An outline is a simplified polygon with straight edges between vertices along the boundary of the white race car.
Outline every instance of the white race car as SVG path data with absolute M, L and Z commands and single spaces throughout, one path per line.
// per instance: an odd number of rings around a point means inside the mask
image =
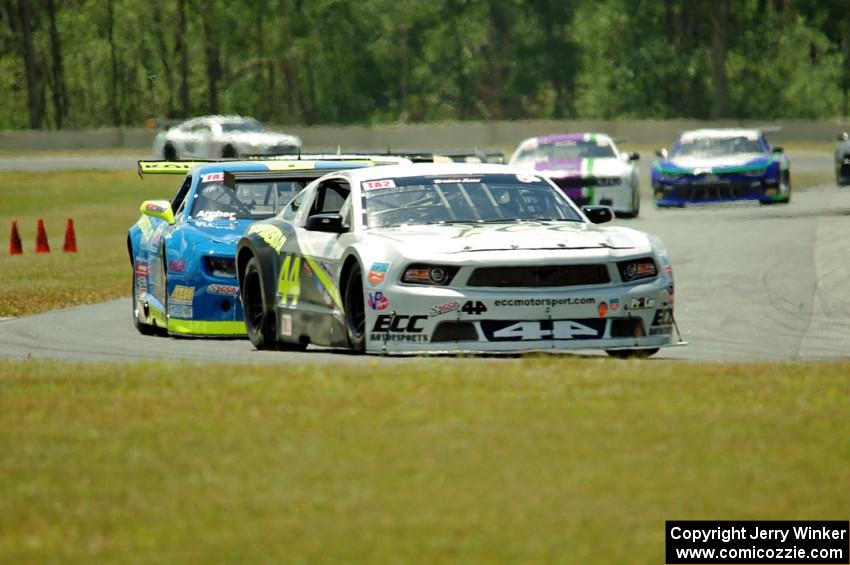
M 258 349 L 303 349 L 309 344 L 346 348 L 369 353 L 470 352 L 515 352 L 597 348 L 616 356 L 647 356 L 674 342 L 673 272 L 665 247 L 658 238 L 626 227 L 596 227 L 614 216 L 608 206 L 577 207 L 549 179 L 514 166 L 476 164 L 413 164 L 334 172 L 311 183 L 276 217 L 251 224 L 237 246 L 237 270 L 247 333 Z
M 511 157 L 510 164 L 529 168 L 552 179 L 563 192 L 579 205 L 606 205 L 611 207 L 618 216 L 630 218 L 638 216 L 640 208 L 639 172 L 635 162 L 640 158 L 638 152 L 621 153 L 614 142 L 609 136 L 599 133 L 577 133 L 540 136 L 524 140 Z
M 203 159 L 233 158 L 254 155 L 298 154 L 302 141 L 296 136 L 270 131 L 253 118 L 236 116 L 202 116 L 185 121 L 157 135 L 153 145 L 153 153 L 156 158 L 173 161 L 186 158 Z

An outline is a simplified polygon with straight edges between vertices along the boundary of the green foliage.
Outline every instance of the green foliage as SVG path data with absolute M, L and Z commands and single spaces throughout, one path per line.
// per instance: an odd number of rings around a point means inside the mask
M 88 128 L 115 125 L 138 125 L 148 117 L 182 117 L 213 112 L 250 114 L 264 121 L 297 124 L 365 123 L 462 119 L 593 118 L 828 118 L 847 114 L 850 85 L 850 20 L 844 0 L 436 0 L 428 3 L 415 0 L 165 0 L 52 0 L 59 45 L 52 42 L 50 1 L 0 0 L 0 129 L 28 128 L 33 113 L 42 114 L 41 127 Z M 23 37 L 31 29 L 34 59 L 27 69 Z M 715 101 L 725 96 L 729 103 L 718 110 Z M 34 81 L 35 95 L 28 98 L 28 84 Z M 181 26 L 181 5 L 185 10 L 185 31 Z

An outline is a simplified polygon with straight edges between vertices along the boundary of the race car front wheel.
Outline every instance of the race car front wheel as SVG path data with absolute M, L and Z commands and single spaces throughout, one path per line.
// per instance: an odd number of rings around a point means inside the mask
M 366 334 L 365 325 L 365 311 L 362 270 L 358 262 L 349 271 L 346 281 L 344 296 L 345 319 L 349 342 L 353 351 L 357 353 L 363 353 L 365 349 Z
M 249 339 L 256 349 L 263 350 L 276 349 L 276 318 L 273 310 L 269 313 L 265 307 L 263 299 L 261 275 L 258 258 L 254 257 L 248 261 L 241 286 L 242 302 L 246 328 Z

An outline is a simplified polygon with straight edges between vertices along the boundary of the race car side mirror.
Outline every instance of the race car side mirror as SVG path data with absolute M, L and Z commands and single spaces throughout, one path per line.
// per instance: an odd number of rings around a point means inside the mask
M 839 140 L 837 141 L 847 141 L 850 137 L 847 132 L 842 132 L 842 133 L 838 135 L 837 139 Z
M 629 153 L 628 154 L 628 160 L 631 161 L 637 161 L 641 158 L 638 152 L 631 152 Z
M 608 222 L 612 220 L 614 216 L 613 210 L 608 206 L 583 206 L 582 210 L 591 222 L 595 224 L 599 224 Z
M 160 219 L 170 224 L 174 224 L 175 220 L 173 211 L 170 202 L 166 200 L 149 200 L 143 202 L 140 207 L 140 212 L 144 215 Z
M 667 159 L 668 155 L 667 149 L 666 148 L 662 148 L 655 151 L 655 154 L 659 157 L 663 159 Z
M 309 216 L 306 222 L 305 229 L 309 231 L 314 231 L 330 233 L 343 233 L 349 230 L 344 224 L 342 216 L 336 213 L 326 213 L 324 214 L 316 214 Z
M 772 153 L 782 153 L 784 152 L 784 148 L 782 147 L 776 146 L 772 148 Z

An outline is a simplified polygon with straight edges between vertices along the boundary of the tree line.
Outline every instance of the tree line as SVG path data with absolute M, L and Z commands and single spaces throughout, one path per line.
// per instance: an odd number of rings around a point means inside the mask
M 850 11 L 846 0 L 146 0 L 0 0 L 0 129 L 51 129 L 141 125 L 147 117 L 178 118 L 210 113 L 240 113 L 278 124 L 332 124 L 507 119 L 729 118 L 750 119 L 847 117 L 850 86 Z

